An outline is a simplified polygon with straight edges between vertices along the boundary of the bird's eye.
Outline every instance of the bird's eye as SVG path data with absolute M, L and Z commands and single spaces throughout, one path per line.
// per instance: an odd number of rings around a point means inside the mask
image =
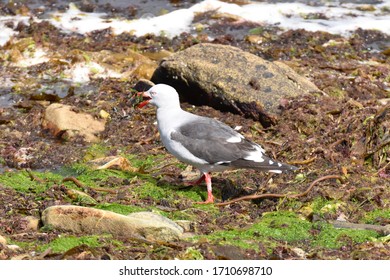
M 156 92 L 152 91 L 149 93 L 153 96 L 156 95 Z

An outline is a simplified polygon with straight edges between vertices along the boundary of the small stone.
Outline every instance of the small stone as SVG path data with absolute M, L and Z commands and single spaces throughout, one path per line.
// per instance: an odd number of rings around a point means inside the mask
M 40 218 L 39 220 L 37 217 L 31 216 L 27 216 L 23 219 L 27 222 L 26 225 L 26 231 L 37 231 L 39 227 Z
M 262 37 L 258 35 L 249 35 L 247 36 L 246 36 L 245 40 L 249 42 L 249 43 L 256 44 L 261 44 L 263 40 L 263 37 Z
M 216 258 L 220 260 L 243 260 L 248 259 L 248 257 L 243 249 L 235 246 L 229 245 L 216 245 L 210 247 L 211 251 L 215 254 Z
M 109 119 L 111 118 L 110 114 L 106 111 L 104 110 L 100 110 L 99 114 L 101 118 L 105 119 Z
M 7 248 L 13 251 L 18 251 L 22 249 L 17 245 L 13 244 L 12 244 L 8 245 L 7 244 Z
M 109 156 L 107 157 L 99 158 L 89 161 L 88 164 L 92 167 L 99 170 L 106 169 L 114 169 L 133 172 L 137 172 L 138 168 L 133 167 L 128 159 L 125 158 L 121 156 Z
M 298 257 L 302 259 L 306 259 L 306 256 L 307 254 L 303 249 L 296 247 L 291 249 Z
M 0 244 L 2 245 L 6 245 L 7 243 L 6 239 L 4 239 L 6 238 L 1 235 L 0 236 Z
M 175 224 L 176 223 L 181 227 L 183 228 L 184 232 L 193 232 L 194 230 L 194 222 L 187 220 L 175 220 Z
M 390 235 L 390 224 L 383 226 L 383 234 L 386 235 Z
M 71 106 L 66 105 L 57 103 L 54 103 L 46 108 L 45 114 L 43 122 L 43 127 L 50 130 L 54 136 L 60 137 L 67 140 L 71 140 L 78 135 L 84 138 L 85 141 L 90 142 L 96 142 L 99 140 L 97 134 L 101 132 L 105 129 L 105 122 L 100 120 L 95 119 L 92 115 L 84 113 L 77 113 L 73 111 Z

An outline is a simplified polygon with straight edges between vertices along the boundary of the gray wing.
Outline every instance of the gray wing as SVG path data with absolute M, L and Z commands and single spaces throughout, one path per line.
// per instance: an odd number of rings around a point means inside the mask
M 261 149 L 261 147 L 247 140 L 239 133 L 223 123 L 213 119 L 200 117 L 194 121 L 188 123 L 181 126 L 175 131 L 171 133 L 171 139 L 179 142 L 196 157 L 206 160 L 208 163 L 213 164 L 219 163 L 220 164 L 227 163 L 247 157 L 250 153 L 256 151 L 256 146 Z
M 211 164 L 222 165 L 229 166 L 233 168 L 247 168 L 267 171 L 279 173 L 283 171 L 295 170 L 296 167 L 276 161 L 266 156 L 264 150 L 257 144 L 247 140 L 239 133 L 223 123 L 209 118 L 199 117 L 194 120 L 181 126 L 170 134 L 172 140 L 180 142 L 187 150 L 195 156 L 204 160 Z

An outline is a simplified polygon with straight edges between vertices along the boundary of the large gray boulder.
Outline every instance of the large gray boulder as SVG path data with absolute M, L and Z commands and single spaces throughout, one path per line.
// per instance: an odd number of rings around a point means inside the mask
M 299 75 L 286 65 L 282 63 L 273 63 L 236 47 L 214 44 L 198 44 L 170 56 L 164 59 L 154 73 L 152 77 L 152 82 L 169 84 L 177 89 L 182 100 L 197 105 L 207 105 L 223 111 L 228 111 L 243 115 L 259 121 L 266 127 L 276 123 L 279 112 L 280 99 L 296 96 L 307 93 L 320 91 L 314 84 Z
M 119 214 L 109 211 L 86 207 L 67 205 L 49 207 L 42 212 L 42 221 L 44 225 L 48 225 L 57 229 L 68 231 L 81 234 L 111 234 L 115 237 L 134 238 L 143 238 L 150 241 L 171 241 L 178 240 L 183 233 L 183 229 L 172 221 L 158 214 L 147 212 L 134 213 L 128 216 Z

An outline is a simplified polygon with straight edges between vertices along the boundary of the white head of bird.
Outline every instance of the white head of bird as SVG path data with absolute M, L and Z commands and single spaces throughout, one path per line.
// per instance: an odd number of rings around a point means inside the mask
M 168 85 L 164 84 L 157 84 L 149 89 L 148 91 L 140 93 L 143 98 L 143 100 L 138 106 L 140 109 L 148 104 L 158 107 L 156 108 L 161 108 L 180 107 L 179 95 L 176 90 L 172 87 Z

